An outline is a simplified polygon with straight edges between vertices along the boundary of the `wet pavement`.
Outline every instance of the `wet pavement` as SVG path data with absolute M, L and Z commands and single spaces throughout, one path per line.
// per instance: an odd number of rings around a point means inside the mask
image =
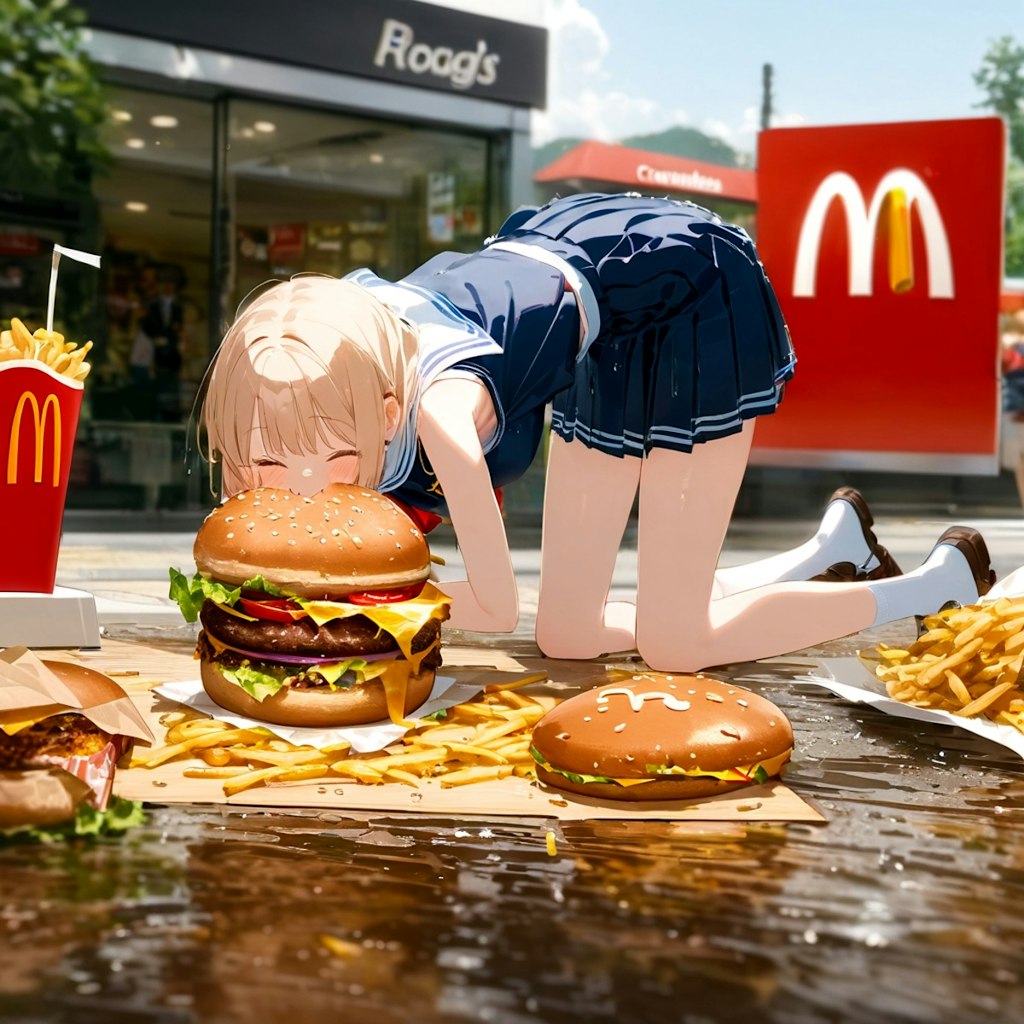
M 377 1022 L 760 1022 L 1010 1022 L 1024 1019 L 1024 768 L 1015 754 L 959 730 L 891 718 L 799 682 L 784 665 L 735 667 L 718 672 L 775 700 L 791 718 L 798 742 L 786 784 L 824 812 L 826 824 L 575 822 L 480 817 L 459 820 L 309 811 L 288 814 L 206 807 L 150 807 L 148 824 L 122 838 L 75 846 L 0 847 L 0 1020 L 32 1022 Z M 188 568 L 190 535 L 74 534 L 65 537 L 59 582 L 109 596 L 111 609 L 137 601 L 137 620 L 107 624 L 110 635 L 189 650 L 192 638 L 185 626 L 160 622 L 167 564 Z M 531 537 L 515 553 L 526 613 L 515 636 L 474 638 L 472 642 L 501 645 L 529 666 L 538 660 L 530 635 L 538 555 Z M 805 538 L 808 523 L 737 523 L 723 560 L 731 564 Z M 880 521 L 879 533 L 906 568 L 919 562 L 948 521 L 923 522 Z M 981 521 L 1001 574 L 1024 563 L 1024 523 L 1010 518 Z M 803 652 L 829 657 L 911 635 L 912 620 Z M 627 587 L 629 554 L 621 560 L 616 587 Z M 456 564 L 457 552 L 441 543 L 435 549 Z M 554 854 L 546 846 L 547 829 L 555 831 Z

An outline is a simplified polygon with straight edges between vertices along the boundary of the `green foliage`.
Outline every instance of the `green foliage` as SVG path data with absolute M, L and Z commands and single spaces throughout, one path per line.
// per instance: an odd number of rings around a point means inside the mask
M 715 138 L 693 128 L 681 126 L 676 126 L 658 133 L 632 136 L 622 140 L 622 144 L 631 148 L 644 149 L 662 154 L 688 158 L 727 167 L 738 167 L 739 163 L 736 151 L 721 139 Z
M 1006 201 L 1006 234 L 1004 268 L 1008 276 L 1024 276 L 1024 45 L 1017 43 L 1012 36 L 1003 36 L 992 43 L 983 60 L 982 66 L 974 75 L 974 82 L 984 91 L 986 99 L 979 106 L 1002 117 L 1007 127 L 1009 156 Z
M 81 31 L 84 13 L 68 5 L 67 0 L 0 0 L 0 181 L 10 187 L 61 192 L 88 192 L 93 171 L 106 165 L 108 158 L 99 135 L 109 113 L 97 70 L 85 51 Z

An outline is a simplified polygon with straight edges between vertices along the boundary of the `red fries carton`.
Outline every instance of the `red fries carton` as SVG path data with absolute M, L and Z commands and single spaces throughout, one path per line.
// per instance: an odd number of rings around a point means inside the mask
M 59 373 L 46 363 L 33 359 L 0 360 L 0 443 L 0 481 L 0 536 L 6 540 L 0 561 L 0 591 L 53 593 L 70 468 L 83 394 L 83 381 Z

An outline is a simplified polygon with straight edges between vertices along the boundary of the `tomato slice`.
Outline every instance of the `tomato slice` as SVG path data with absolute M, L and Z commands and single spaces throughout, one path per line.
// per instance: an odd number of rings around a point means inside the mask
M 424 581 L 403 587 L 386 590 L 368 590 L 349 594 L 345 597 L 350 603 L 358 605 L 387 604 L 413 599 L 419 595 L 424 586 Z
M 267 598 L 263 599 L 248 598 L 243 596 L 239 598 L 238 603 L 245 612 L 258 618 L 280 622 L 291 622 L 306 617 L 307 613 L 296 603 L 286 599 Z

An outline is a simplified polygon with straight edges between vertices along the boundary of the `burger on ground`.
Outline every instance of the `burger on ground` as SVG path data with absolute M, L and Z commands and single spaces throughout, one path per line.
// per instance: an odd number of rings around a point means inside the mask
M 196 536 L 193 552 L 198 572 L 191 580 L 171 569 L 171 592 L 189 621 L 201 620 L 197 649 L 203 685 L 211 699 L 227 710 L 269 723 L 297 726 L 328 727 L 367 723 L 389 717 L 397 723 L 426 701 L 440 663 L 441 622 L 449 615 L 448 598 L 429 582 L 430 556 L 422 531 L 392 500 L 364 487 L 334 484 L 310 498 L 281 489 L 257 488 L 227 499 L 207 517 Z
M 48 704 L 42 715 L 39 708 L 0 712 L 0 827 L 2 831 L 45 828 L 71 822 L 70 831 L 80 834 L 119 830 L 142 821 L 141 804 L 110 798 L 116 762 L 131 748 L 132 737 L 105 731 L 82 711 Z M 42 662 L 89 710 L 127 697 L 124 691 L 109 677 L 85 666 L 53 660 Z
M 776 777 L 792 755 L 793 733 L 787 717 L 769 700 L 739 687 L 701 676 L 646 673 L 578 694 L 553 708 L 534 726 L 531 750 L 540 780 L 553 787 L 588 796 L 621 801 L 679 800 L 706 797 Z

